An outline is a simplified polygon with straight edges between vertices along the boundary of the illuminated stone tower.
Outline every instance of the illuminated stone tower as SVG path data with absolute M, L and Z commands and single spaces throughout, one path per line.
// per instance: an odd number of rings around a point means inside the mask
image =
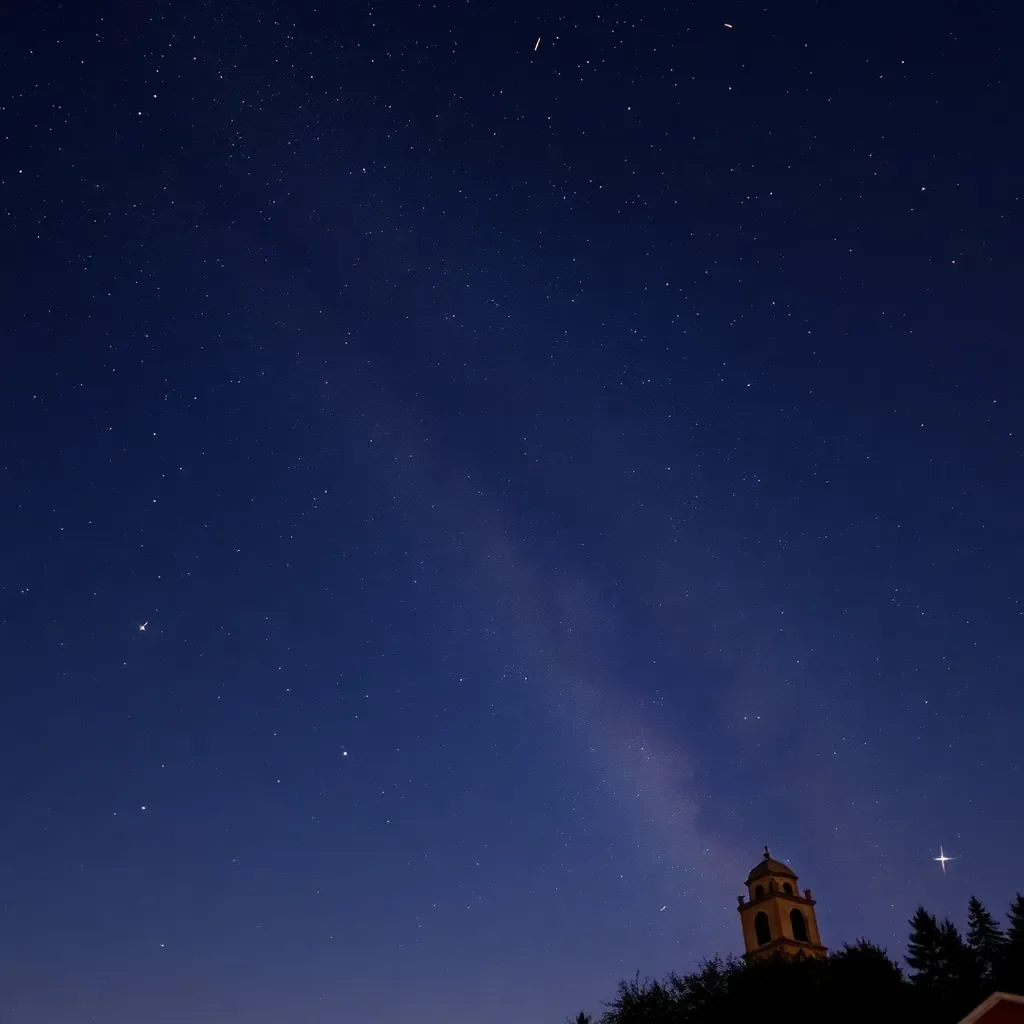
M 766 845 L 762 861 L 753 868 L 746 879 L 748 896 L 739 896 L 739 911 L 747 960 L 780 955 L 791 957 L 824 957 L 828 952 L 821 942 L 810 888 L 800 895 L 796 875 L 788 866 L 772 858 Z

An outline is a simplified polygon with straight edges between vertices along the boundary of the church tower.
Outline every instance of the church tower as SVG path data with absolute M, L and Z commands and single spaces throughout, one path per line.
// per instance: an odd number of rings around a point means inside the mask
M 796 874 L 787 865 L 772 858 L 766 845 L 762 861 L 753 868 L 746 879 L 748 896 L 739 896 L 739 908 L 745 948 L 745 957 L 748 961 L 780 954 L 789 957 L 825 957 L 828 951 L 821 943 L 814 909 L 815 903 L 809 888 L 800 896 Z

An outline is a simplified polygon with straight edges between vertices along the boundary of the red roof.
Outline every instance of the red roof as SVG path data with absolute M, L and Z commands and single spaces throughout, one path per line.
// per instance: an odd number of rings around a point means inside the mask
M 1024 996 L 997 992 L 990 996 L 962 1020 L 959 1024 L 1024 1024 Z

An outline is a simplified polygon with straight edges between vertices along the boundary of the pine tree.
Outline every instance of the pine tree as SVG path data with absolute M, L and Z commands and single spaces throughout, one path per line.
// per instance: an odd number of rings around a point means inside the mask
M 982 983 L 989 989 L 993 986 L 1003 960 L 1003 952 L 1006 945 L 1006 936 L 994 918 L 976 897 L 971 896 L 968 906 L 968 945 L 975 955 Z
M 939 926 L 940 950 L 942 962 L 943 982 L 940 988 L 944 995 L 961 1015 L 966 1013 L 980 1001 L 982 985 L 982 977 L 977 957 L 951 921 L 945 919 Z
M 1008 914 L 1009 929 L 1007 934 L 1010 941 L 1024 945 L 1024 896 L 1018 892 L 1015 896 L 1015 900 L 1011 905 Z
M 936 1013 L 941 1006 L 960 1016 L 966 1013 L 979 1001 L 980 983 L 976 957 L 951 921 L 937 922 L 935 917 L 920 907 L 911 920 L 912 931 L 908 944 L 907 964 L 914 970 L 912 980 L 925 994 Z
M 912 979 L 918 985 L 932 985 L 939 979 L 942 968 L 941 943 L 940 929 L 935 917 L 920 906 L 910 920 L 911 932 L 908 942 L 908 951 L 905 957 L 907 964 L 914 972 Z
M 1008 912 L 1008 926 L 1001 965 L 998 975 L 998 984 L 1001 989 L 1019 994 L 1024 994 L 1024 897 L 1018 892 Z

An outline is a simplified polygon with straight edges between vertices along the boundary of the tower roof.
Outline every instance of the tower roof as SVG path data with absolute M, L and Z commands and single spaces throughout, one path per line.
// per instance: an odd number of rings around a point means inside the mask
M 745 883 L 748 885 L 760 878 L 773 875 L 790 877 L 796 879 L 796 874 L 785 864 L 771 857 L 768 847 L 765 845 L 763 858 L 750 872 Z

